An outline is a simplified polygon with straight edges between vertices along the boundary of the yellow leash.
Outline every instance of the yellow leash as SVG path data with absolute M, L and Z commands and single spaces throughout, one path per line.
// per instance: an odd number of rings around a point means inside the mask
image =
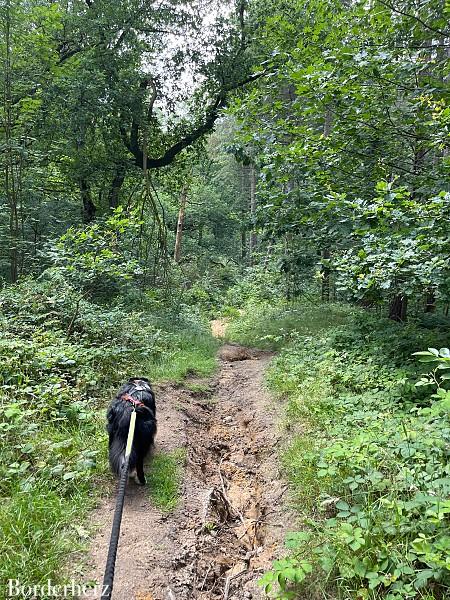
M 131 416 L 129 430 L 128 434 L 126 447 L 125 454 L 125 461 L 130 457 L 134 435 L 136 419 L 136 412 L 135 408 L 131 414 Z
M 136 422 L 136 408 L 135 406 L 131 415 L 123 465 L 120 478 L 111 535 L 109 549 L 106 564 L 102 591 L 101 600 L 111 600 L 114 580 L 115 566 L 123 508 L 126 486 L 128 479 L 130 454 L 131 454 Z

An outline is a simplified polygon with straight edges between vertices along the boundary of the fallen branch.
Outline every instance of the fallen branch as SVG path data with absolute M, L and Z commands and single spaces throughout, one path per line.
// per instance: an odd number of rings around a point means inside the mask
M 242 525 L 247 529 L 246 523 L 244 518 L 242 514 L 237 508 L 233 506 L 226 492 L 224 478 L 221 471 L 221 466 L 225 457 L 222 455 L 219 465 L 219 475 L 221 483 L 222 493 L 226 501 L 231 508 L 234 513 L 238 516 L 241 521 Z
M 209 566 L 199 589 L 199 591 L 202 591 L 203 589 L 209 574 L 212 568 L 212 562 Z

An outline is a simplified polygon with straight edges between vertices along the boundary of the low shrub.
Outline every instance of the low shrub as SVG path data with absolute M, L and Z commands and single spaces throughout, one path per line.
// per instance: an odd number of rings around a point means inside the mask
M 307 319 L 273 361 L 267 379 L 273 390 L 287 399 L 285 424 L 291 433 L 291 440 L 282 457 L 285 473 L 291 484 L 293 501 L 302 515 L 304 530 L 287 536 L 288 557 L 275 563 L 273 570 L 265 575 L 261 582 L 268 592 L 279 598 L 310 597 L 401 600 L 412 598 L 443 599 L 450 590 L 450 538 L 448 534 L 450 507 L 450 401 L 446 386 L 446 368 L 450 367 L 450 353 L 445 349 L 422 355 L 422 360 L 442 361 L 432 376 L 421 376 L 425 367 L 411 354 L 426 347 L 445 345 L 445 332 L 420 328 L 417 324 L 403 325 L 378 319 L 367 313 L 357 311 L 347 317 L 346 326 L 325 325 L 313 335 L 307 333 Z M 430 387 L 439 383 L 438 393 L 431 394 Z M 313 324 L 323 311 L 319 305 Z

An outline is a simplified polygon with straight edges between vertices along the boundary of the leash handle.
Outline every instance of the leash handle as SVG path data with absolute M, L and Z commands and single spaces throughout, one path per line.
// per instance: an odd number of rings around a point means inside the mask
M 134 437 L 136 418 L 136 410 L 134 409 L 131 415 L 124 460 L 119 483 L 115 510 L 108 553 L 105 569 L 102 591 L 101 600 L 111 600 L 113 588 L 115 570 L 115 566 L 124 502 L 126 486 L 128 479 L 130 456 Z

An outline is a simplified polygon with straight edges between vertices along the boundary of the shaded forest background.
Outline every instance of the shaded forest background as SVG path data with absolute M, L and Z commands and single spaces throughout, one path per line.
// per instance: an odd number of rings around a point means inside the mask
M 1 273 L 5 283 L 41 273 L 58 259 L 66 265 L 77 258 L 125 265 L 126 255 L 140 272 L 128 273 L 142 286 L 159 286 L 174 263 L 189 265 L 184 284 L 190 288 L 207 272 L 226 280 L 244 266 L 259 264 L 285 274 L 286 295 L 294 296 L 321 279 L 323 299 L 334 297 L 357 299 L 372 306 L 390 302 L 391 318 L 405 320 L 408 302 L 434 310 L 436 299 L 448 294 L 448 54 L 447 7 L 445 2 L 416 4 L 313 2 L 240 3 L 221 9 L 213 3 L 176 4 L 127 2 L 118 7 L 101 2 L 6 2 L 2 8 L 2 138 Z M 107 220 L 116 210 L 135 227 L 133 235 L 121 231 L 115 247 L 101 248 Z M 178 249 L 174 250 L 178 222 Z

